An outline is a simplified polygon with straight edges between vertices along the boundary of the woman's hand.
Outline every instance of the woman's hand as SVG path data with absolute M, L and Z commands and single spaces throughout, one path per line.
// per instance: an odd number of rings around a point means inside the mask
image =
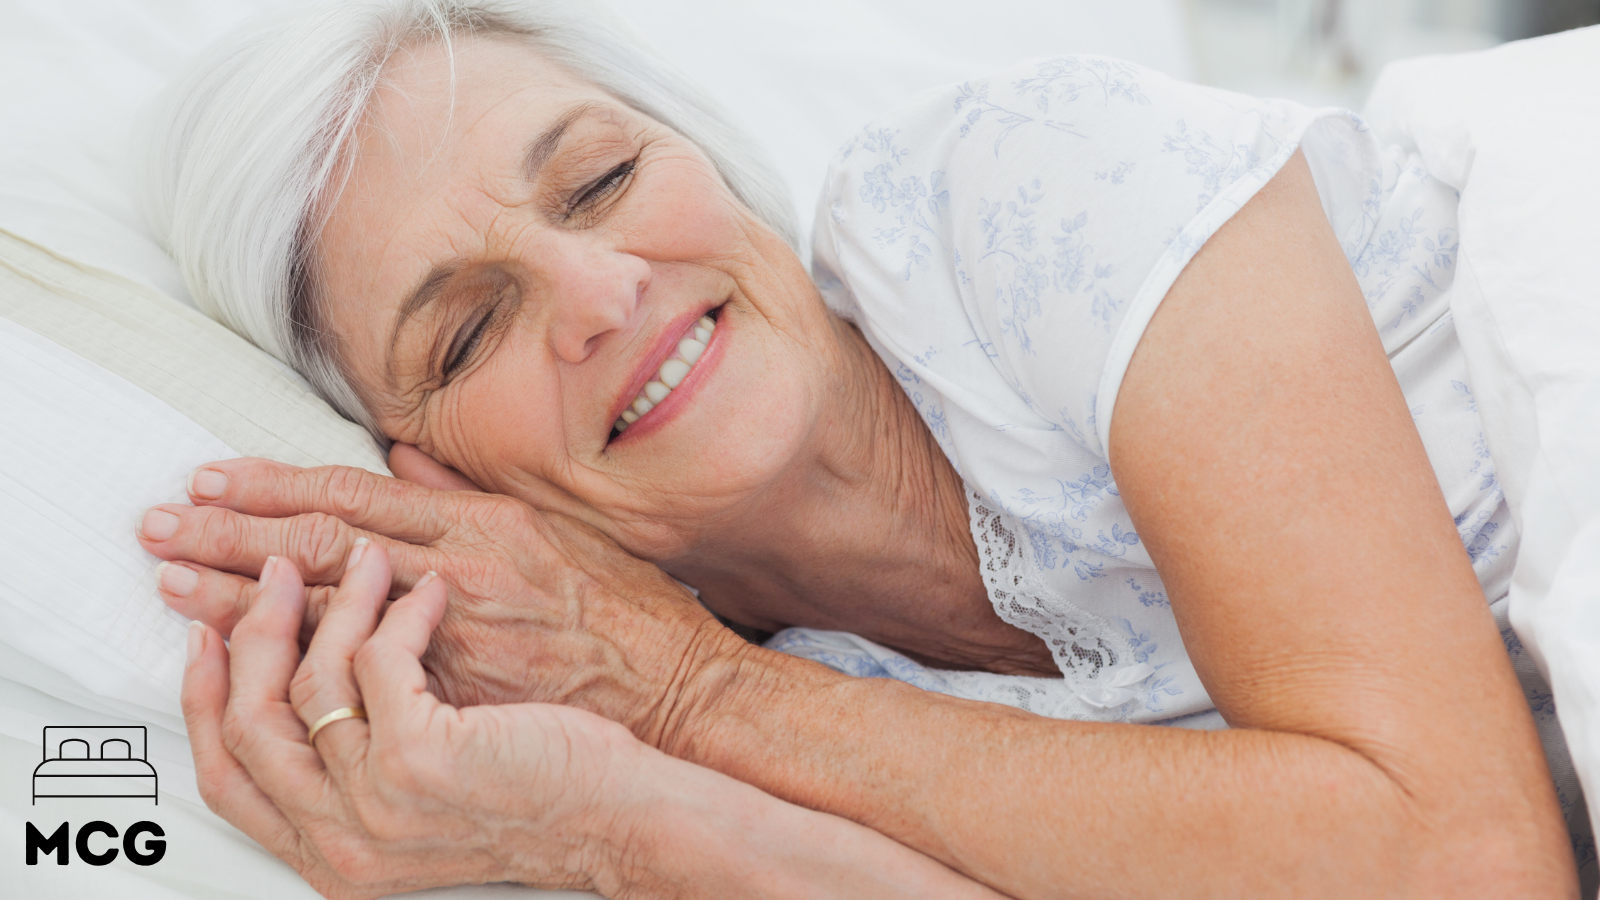
M 299 644 L 306 593 L 292 561 L 269 561 L 248 610 L 232 629 L 231 650 L 209 626 L 193 624 L 182 698 L 202 796 L 210 807 L 292 865 L 318 890 L 329 897 L 368 897 L 438 885 L 507 881 L 614 891 L 632 807 L 648 793 L 636 780 L 648 750 L 616 724 L 569 707 L 528 704 L 454 709 L 429 694 L 419 659 L 445 610 L 445 583 L 428 576 L 379 618 L 390 589 L 390 565 L 383 545 L 360 543 L 302 661 Z M 307 742 L 307 725 L 342 707 L 365 707 L 366 717 L 334 721 Z
M 173 563 L 163 568 L 160 587 L 168 605 L 227 634 L 247 613 L 255 596 L 252 580 L 269 554 L 284 557 L 306 575 L 307 638 L 344 573 L 344 561 L 357 538 L 367 537 L 394 561 L 394 594 L 408 590 L 429 570 L 439 571 L 450 588 L 450 604 L 423 663 L 439 696 L 456 705 L 532 701 L 572 704 L 624 724 L 646 741 L 659 746 L 670 730 L 702 660 L 743 646 L 678 584 L 658 568 L 627 553 L 591 526 L 564 514 L 539 511 L 513 498 L 469 491 L 439 491 L 344 466 L 303 469 L 258 458 L 208 463 L 192 476 L 189 491 L 196 505 L 164 504 L 153 509 L 140 526 L 140 542 L 152 553 Z

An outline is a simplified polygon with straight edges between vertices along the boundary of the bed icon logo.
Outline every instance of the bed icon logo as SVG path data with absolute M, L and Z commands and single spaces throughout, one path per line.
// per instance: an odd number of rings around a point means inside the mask
M 46 726 L 43 730 L 43 761 L 33 770 L 32 793 L 34 806 L 42 798 L 115 798 L 148 799 L 158 805 L 158 779 L 156 771 L 147 760 L 147 731 L 145 726 Z
M 147 731 L 145 726 L 48 726 L 43 729 L 43 759 L 33 772 L 32 791 L 34 806 L 43 798 L 99 798 L 149 800 L 158 804 L 157 775 L 147 756 Z M 55 856 L 57 865 L 68 865 L 72 854 L 91 866 L 108 866 L 120 854 L 137 866 L 150 866 L 162 860 L 168 846 L 162 827 L 156 822 L 138 821 L 121 828 L 100 819 L 82 822 L 74 834 L 71 824 L 64 820 L 52 830 L 42 831 L 31 821 L 26 822 L 25 859 L 27 866 L 39 865 L 41 856 Z

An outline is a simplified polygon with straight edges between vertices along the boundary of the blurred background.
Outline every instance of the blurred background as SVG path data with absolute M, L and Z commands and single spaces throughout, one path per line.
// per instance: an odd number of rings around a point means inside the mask
M 1255 94 L 1284 96 L 1303 101 L 1359 108 L 1384 63 L 1408 56 L 1476 49 L 1515 39 L 1600 23 L 1600 0 L 1183 0 L 1191 39 L 1196 80 Z

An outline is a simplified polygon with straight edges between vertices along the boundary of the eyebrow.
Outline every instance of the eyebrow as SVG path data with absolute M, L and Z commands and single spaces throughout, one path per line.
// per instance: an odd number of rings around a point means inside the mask
M 571 125 L 584 116 L 601 108 L 603 104 L 593 101 L 576 104 L 567 110 L 547 129 L 538 137 L 528 144 L 524 150 L 521 168 L 524 178 L 530 183 L 536 181 L 542 169 L 559 147 L 560 142 Z
M 537 181 L 543 169 L 558 149 L 563 138 L 572 125 L 582 117 L 602 108 L 602 103 L 592 101 L 577 104 L 567 110 L 536 138 L 527 144 L 522 155 L 520 170 L 525 181 L 532 183 Z M 392 379 L 394 350 L 401 332 L 410 319 L 441 296 L 446 283 L 466 265 L 460 260 L 454 260 L 433 267 L 402 303 L 391 331 L 387 366 Z

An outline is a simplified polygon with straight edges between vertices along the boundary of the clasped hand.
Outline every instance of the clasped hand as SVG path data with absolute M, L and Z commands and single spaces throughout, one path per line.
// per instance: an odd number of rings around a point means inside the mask
M 140 527 L 140 543 L 153 554 L 172 563 L 162 571 L 162 595 L 171 607 L 228 635 L 247 613 L 257 594 L 254 581 L 268 555 L 289 559 L 305 579 L 305 644 L 334 593 L 355 540 L 366 537 L 393 561 L 392 597 L 408 591 L 427 571 L 437 571 L 449 589 L 449 605 L 422 661 L 433 693 L 454 706 L 531 701 L 572 705 L 621 723 L 647 743 L 663 746 L 690 685 L 698 661 L 740 643 L 669 576 L 623 550 L 597 529 L 565 513 L 536 509 L 514 498 L 465 490 L 445 492 L 347 467 L 305 469 L 261 459 L 238 459 L 206 464 L 189 480 L 193 506 L 166 503 L 150 510 Z
M 646 763 L 682 708 L 697 657 L 738 643 L 675 581 L 581 521 L 493 494 L 436 490 L 350 468 L 301 469 L 260 459 L 209 463 L 190 480 L 194 504 L 153 507 L 139 527 L 141 544 L 165 561 L 161 588 L 167 603 L 202 623 L 192 627 L 182 700 L 202 793 L 208 805 L 284 859 L 327 896 L 364 897 L 434 885 L 509 880 L 535 884 L 608 889 L 628 863 L 631 815 L 651 802 Z M 307 725 L 338 709 L 364 707 L 368 717 L 336 721 L 308 740 Z
M 382 615 L 391 576 L 384 547 L 360 544 L 302 659 L 298 644 L 307 593 L 292 561 L 269 561 L 244 615 L 234 625 L 230 647 L 203 623 L 191 626 L 182 701 L 201 793 L 209 806 L 291 865 L 318 891 L 332 898 L 364 898 L 431 886 L 506 881 L 552 886 L 607 889 L 624 866 L 628 812 L 648 797 L 648 787 L 627 781 L 650 751 L 617 724 L 569 706 L 514 704 L 455 709 L 430 695 L 419 659 L 445 610 L 443 579 L 428 576 Z M 308 742 L 305 725 L 335 710 L 365 707 L 365 716 L 334 721 Z

